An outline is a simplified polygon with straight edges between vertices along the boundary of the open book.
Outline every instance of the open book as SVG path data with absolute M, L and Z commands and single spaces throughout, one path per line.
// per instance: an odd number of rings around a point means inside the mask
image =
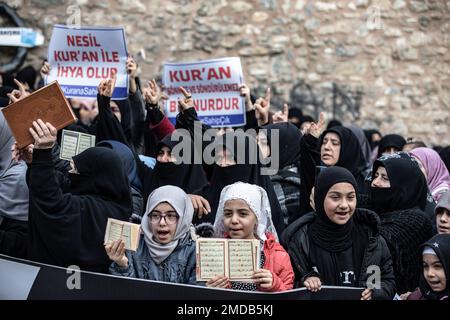
M 32 126 L 32 122 L 40 118 L 44 123 L 49 122 L 58 130 L 63 128 L 75 122 L 76 118 L 57 81 L 55 81 L 40 89 L 35 91 L 30 95 L 2 109 L 2 111 L 15 138 L 19 148 L 23 148 L 35 141 L 29 131 Z
M 260 268 L 260 241 L 256 239 L 251 240 L 237 239 L 201 238 L 196 241 L 196 263 L 197 261 L 196 273 L 197 281 L 206 281 L 219 275 L 229 277 L 231 281 L 253 282 L 252 276 L 254 271 Z
M 107 226 L 105 234 L 104 242 L 105 244 L 111 241 L 115 241 L 121 239 L 125 242 L 125 249 L 133 251 L 136 251 L 139 244 L 140 229 L 140 225 L 127 222 L 111 218 L 108 218 Z
M 71 160 L 74 156 L 79 154 L 87 149 L 95 146 L 95 136 L 93 135 L 83 133 L 74 131 L 67 130 L 63 130 L 62 135 L 60 153 L 60 159 L 67 160 Z

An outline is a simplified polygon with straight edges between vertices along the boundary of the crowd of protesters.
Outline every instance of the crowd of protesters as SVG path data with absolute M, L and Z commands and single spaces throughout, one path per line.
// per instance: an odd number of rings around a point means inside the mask
M 365 131 L 355 125 L 345 126 L 338 121 L 326 121 L 323 112 L 317 121 L 294 106 L 275 112 L 270 109 L 270 89 L 263 98 L 253 99 L 248 86 L 243 83 L 239 89 L 245 102 L 246 124 L 244 128 L 220 128 L 210 140 L 188 146 L 194 155 L 214 146 L 214 163 L 181 161 L 173 150 L 180 142 L 175 135 L 181 131 L 192 141 L 196 139 L 194 127 L 199 120 L 191 94 L 182 87 L 175 126 L 163 112 L 164 93 L 156 81 L 152 80 L 141 86 L 135 61 L 129 56 L 126 65 L 130 83 L 128 100 L 112 100 L 116 76 L 100 81 L 97 99 L 68 99 L 78 121 L 65 129 L 91 134 L 96 137 L 96 145 L 66 161 L 58 158 L 62 134 L 51 124 L 36 118 L 30 131 L 35 143 L 19 150 L 4 117 L 0 111 L 0 253 L 58 266 L 78 265 L 81 269 L 129 277 L 240 290 L 273 292 L 303 287 L 316 292 L 324 285 L 365 288 L 360 299 L 393 299 L 397 293 L 403 299 L 448 299 L 450 262 L 450 147 L 429 147 L 422 141 L 391 133 L 384 135 L 374 128 Z M 236 239 L 257 239 L 261 242 L 260 264 L 249 282 L 232 281 L 221 274 L 204 283 L 196 280 L 195 242 L 200 236 Z M 14 74 L 3 74 L 0 89 L 0 109 L 24 97 L 43 85 L 42 79 L 50 72 L 50 64 L 44 63 L 39 74 L 30 66 Z M 103 242 L 108 217 L 141 224 L 140 242 L 136 252 L 126 250 L 123 241 Z M 278 161 L 278 169 L 271 175 L 261 173 L 275 157 Z M 370 280 L 375 265 L 379 280 L 374 286 Z M 209 126 L 202 123 L 202 134 L 208 133 Z

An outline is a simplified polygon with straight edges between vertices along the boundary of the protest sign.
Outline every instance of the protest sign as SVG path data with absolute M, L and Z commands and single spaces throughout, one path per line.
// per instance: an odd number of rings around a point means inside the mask
M 51 67 L 50 73 L 46 78 L 46 83 L 50 82 L 54 80 L 58 80 L 66 97 L 75 98 L 95 98 L 97 95 L 97 88 L 101 80 L 110 78 L 114 72 L 117 76 L 117 80 L 112 99 L 126 99 L 128 95 L 128 75 L 126 71 L 127 49 L 124 28 L 97 27 L 83 27 L 76 29 L 61 25 L 55 25 L 53 31 L 49 46 L 48 55 L 48 61 Z
M 177 99 L 184 98 L 179 89 L 180 85 L 193 95 L 194 104 L 200 120 L 204 123 L 214 127 L 241 126 L 245 124 L 245 107 L 244 100 L 240 95 L 239 85 L 243 84 L 243 77 L 240 59 L 236 57 L 200 61 L 189 63 L 168 63 L 164 64 L 163 78 L 163 83 L 165 91 L 169 98 L 165 103 L 165 112 L 169 119 L 174 122 L 178 112 Z

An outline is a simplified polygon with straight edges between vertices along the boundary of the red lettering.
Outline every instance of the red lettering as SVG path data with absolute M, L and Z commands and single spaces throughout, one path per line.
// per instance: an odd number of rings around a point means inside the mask
M 216 110 L 222 110 L 223 106 L 223 99 L 216 99 Z
M 237 98 L 232 98 L 232 110 L 237 109 L 235 110 L 239 110 L 239 99 Z
M 199 81 L 203 80 L 201 76 L 201 70 L 196 69 L 192 69 L 194 70 L 191 70 L 192 77 L 192 81 L 199 80 Z
M 214 99 L 208 99 L 208 110 L 210 111 L 214 111 Z
M 226 78 L 231 78 L 231 73 L 230 66 L 228 66 L 227 65 L 226 70 L 222 67 L 219 67 L 220 79 L 223 79 L 225 75 Z
M 177 110 L 177 101 L 171 100 L 170 102 L 169 111 L 172 112 L 176 112 Z
M 115 51 L 112 53 L 113 58 L 113 62 L 119 62 L 119 53 Z
M 208 80 L 215 79 L 219 79 L 219 78 L 214 68 L 210 68 L 208 71 L 207 81 Z
M 177 76 L 177 72 L 178 74 L 177 70 L 170 70 L 169 73 L 169 75 L 171 82 L 178 82 L 180 81 Z
M 100 47 L 100 45 L 97 41 L 96 37 L 91 35 L 90 32 L 88 35 L 82 36 L 78 35 L 78 36 L 71 35 L 67 35 L 67 42 L 68 46 L 74 46 L 95 47 Z

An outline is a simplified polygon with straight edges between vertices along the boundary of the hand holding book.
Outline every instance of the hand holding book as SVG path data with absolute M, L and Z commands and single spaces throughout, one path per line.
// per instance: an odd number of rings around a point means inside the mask
M 122 268 L 126 268 L 128 265 L 128 260 L 125 254 L 125 243 L 124 241 L 120 239 L 120 240 L 111 241 L 106 244 L 105 247 L 106 252 L 109 258 Z
M 57 136 L 57 129 L 49 122 L 45 123 L 40 119 L 36 120 L 38 121 L 33 121 L 33 127 L 28 129 L 34 139 L 34 149 L 51 149 L 55 145 Z

